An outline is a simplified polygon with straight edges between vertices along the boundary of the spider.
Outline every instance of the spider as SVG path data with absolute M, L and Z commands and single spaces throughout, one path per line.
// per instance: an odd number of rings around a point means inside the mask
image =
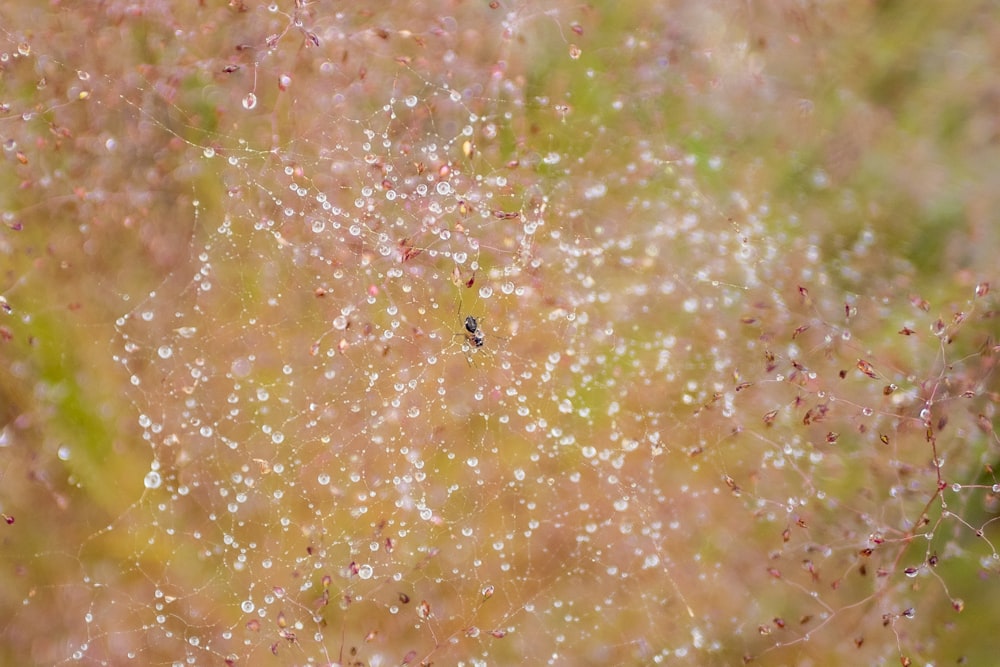
M 464 325 L 465 329 L 464 335 L 469 343 L 478 349 L 483 346 L 485 339 L 485 333 L 479 328 L 479 324 L 476 318 L 470 315 L 466 317 Z
M 479 353 L 486 354 L 488 358 L 493 358 L 493 351 L 485 346 L 487 335 L 486 331 L 482 325 L 484 318 L 469 315 L 464 318 L 462 331 L 453 335 L 457 338 L 464 338 L 462 349 L 465 355 L 467 363 L 471 366 L 476 366 L 474 359 L 475 355 Z M 507 340 L 500 336 L 491 335 L 494 339 Z
M 465 342 L 463 345 L 467 362 L 470 366 L 474 364 L 472 355 L 484 346 L 486 334 L 480 326 L 479 321 L 476 317 L 470 315 L 465 318 L 463 330 L 459 333 L 453 334 L 457 337 L 464 337 Z
M 464 337 L 465 341 L 463 348 L 466 354 L 466 361 L 473 366 L 472 354 L 485 346 L 486 333 L 481 324 L 485 318 L 478 318 L 472 315 L 466 315 L 463 322 L 465 328 L 459 333 L 454 334 L 455 337 Z M 459 288 L 462 284 L 467 288 L 471 287 L 475 280 L 475 274 L 467 281 L 462 281 L 457 268 L 453 276 L 453 281 Z M 461 289 L 459 289 L 456 307 L 456 312 L 460 317 L 463 309 Z M 497 337 L 504 341 L 502 337 Z

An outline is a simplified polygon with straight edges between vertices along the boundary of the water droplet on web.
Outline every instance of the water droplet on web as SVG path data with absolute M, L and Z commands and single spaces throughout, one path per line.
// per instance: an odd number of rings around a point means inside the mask
M 243 107 L 248 110 L 254 109 L 257 105 L 257 99 L 256 95 L 252 91 L 243 98 L 242 103 Z
M 155 489 L 160 487 L 162 482 L 160 474 L 155 471 L 150 471 L 145 476 L 143 481 L 144 485 L 147 489 Z

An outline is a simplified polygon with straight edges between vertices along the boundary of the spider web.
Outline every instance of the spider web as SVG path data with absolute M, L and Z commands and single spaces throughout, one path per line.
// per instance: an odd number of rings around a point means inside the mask
M 766 197 L 735 191 L 721 198 L 706 193 L 726 163 L 671 126 L 660 107 L 681 83 L 665 64 L 681 40 L 637 38 L 613 46 L 637 78 L 624 81 L 583 48 L 597 21 L 586 6 L 454 7 L 452 16 L 337 13 L 324 5 L 271 6 L 219 13 L 211 47 L 183 39 L 190 52 L 129 72 L 124 84 L 111 75 L 81 77 L 64 54 L 47 62 L 56 75 L 84 82 L 87 100 L 127 121 L 109 139 L 165 160 L 147 180 L 174 183 L 172 219 L 146 242 L 171 257 L 163 278 L 115 287 L 121 313 L 108 335 L 131 420 L 132 494 L 109 509 L 110 523 L 88 527 L 82 540 L 28 551 L 35 567 L 63 567 L 16 612 L 14 631 L 29 636 L 35 610 L 60 603 L 62 642 L 43 657 L 45 662 L 177 664 L 727 664 L 758 657 L 875 661 L 891 652 L 932 654 L 947 626 L 934 617 L 965 606 L 963 567 L 996 575 L 998 556 L 988 533 L 998 487 L 991 474 L 993 357 L 988 284 L 983 281 L 948 317 L 876 283 L 854 293 L 849 276 L 832 274 L 803 223 L 775 212 Z M 736 48 L 689 66 L 688 82 L 740 59 Z M 464 322 L 472 315 L 484 335 L 480 348 Z M 862 265 L 873 241 L 846 258 Z M 126 212 L 144 204 L 111 199 Z

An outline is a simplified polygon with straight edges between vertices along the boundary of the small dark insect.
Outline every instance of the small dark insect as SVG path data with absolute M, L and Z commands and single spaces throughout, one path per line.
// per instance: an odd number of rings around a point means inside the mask
M 477 319 L 471 315 L 466 317 L 465 322 L 465 327 L 466 331 L 465 335 L 468 341 L 474 346 L 478 348 L 483 346 L 485 338 L 485 334 L 479 327 Z

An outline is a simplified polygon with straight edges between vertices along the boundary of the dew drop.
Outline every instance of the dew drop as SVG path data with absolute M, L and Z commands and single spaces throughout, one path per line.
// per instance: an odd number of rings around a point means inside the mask
M 160 487 L 162 483 L 162 479 L 159 473 L 155 471 L 149 471 L 144 478 L 144 486 L 149 489 L 155 489 Z
M 257 105 L 257 96 L 252 92 L 246 95 L 242 100 L 242 104 L 245 109 L 250 110 L 254 109 Z

